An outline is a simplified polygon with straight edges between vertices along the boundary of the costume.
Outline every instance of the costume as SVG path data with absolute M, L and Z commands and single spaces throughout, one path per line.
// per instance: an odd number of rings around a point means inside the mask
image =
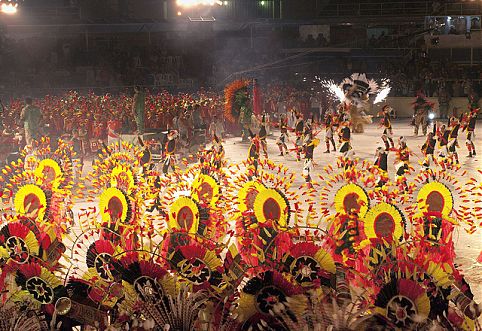
M 168 174 L 169 168 L 170 166 L 174 172 L 175 170 L 175 164 L 176 140 L 179 136 L 177 131 L 176 130 L 172 130 L 167 133 L 167 141 L 165 144 L 165 155 L 162 170 L 164 174 Z
M 448 153 L 453 163 L 454 159 L 457 164 L 459 163 L 457 149 L 459 147 L 458 142 L 458 135 L 460 127 L 460 122 L 456 117 L 452 117 L 450 120 L 449 129 L 450 132 L 447 145 L 448 147 Z
M 467 114 L 466 119 L 466 123 L 464 128 L 467 132 L 467 138 L 466 143 L 469 153 L 468 157 L 472 157 L 476 155 L 475 146 L 473 140 L 477 117 L 479 109 L 477 108 L 471 108 L 470 112 Z
M 295 124 L 296 145 L 296 149 L 297 161 L 301 161 L 301 154 L 303 142 L 304 122 L 301 116 L 302 115 L 298 115 L 297 120 Z
M 258 134 L 260 141 L 260 145 L 263 151 L 265 159 L 266 158 L 268 158 L 267 147 L 267 142 L 266 140 L 267 136 L 266 119 L 264 114 L 262 117 L 262 119 L 261 126 Z
M 217 169 L 221 169 L 223 162 L 225 153 L 224 146 L 223 147 L 221 140 L 216 136 L 218 135 L 214 134 L 213 141 L 211 149 L 211 166 Z
M 248 150 L 248 161 L 251 162 L 254 168 L 254 175 L 257 176 L 258 170 L 260 151 L 260 139 L 249 130 L 249 133 L 251 138 L 251 142 L 250 146 Z
M 314 150 L 319 144 L 319 139 L 313 138 L 311 130 L 310 132 L 305 132 L 305 136 L 303 148 L 305 157 L 304 156 L 303 176 L 309 188 L 313 187 L 312 186 L 311 179 L 311 172 L 313 169 L 313 158 Z
M 284 156 L 284 151 L 287 155 L 289 153 L 288 148 L 286 142 L 289 136 L 288 133 L 286 120 L 283 117 L 280 121 L 280 136 L 277 141 L 277 144 L 279 148 L 280 152 L 280 156 Z
M 384 186 L 387 183 L 388 179 L 388 152 L 381 147 L 378 147 L 376 151 L 375 161 L 374 164 L 379 168 L 380 172 L 380 174 L 377 182 L 377 186 L 380 187 Z
M 450 134 L 450 130 L 447 129 L 445 125 L 441 125 L 436 131 L 436 135 L 438 143 L 438 156 L 441 162 L 445 161 L 449 154 L 448 147 L 448 142 Z
M 336 122 L 336 117 L 332 114 L 330 113 L 326 115 L 325 120 L 325 139 L 326 149 L 325 153 L 330 153 L 330 141 L 333 147 L 333 151 L 336 151 L 336 146 L 334 138 L 334 133 Z
M 391 123 L 391 114 L 393 110 L 389 105 L 385 105 L 382 109 L 382 111 L 378 114 L 383 117 L 380 124 L 384 129 L 382 136 L 382 139 L 385 145 L 385 149 L 387 152 L 390 148 L 394 148 L 393 133 L 393 131 Z
M 39 108 L 31 104 L 27 104 L 22 110 L 20 117 L 24 124 L 25 133 L 25 137 L 27 145 L 31 145 L 33 140 L 37 140 L 39 135 L 40 124 L 42 116 Z
M 412 123 L 414 126 L 414 135 L 418 135 L 420 126 L 422 129 L 423 135 L 427 135 L 428 121 L 428 117 L 429 111 L 431 111 L 433 107 L 433 103 L 429 102 L 424 95 L 420 93 L 415 101 L 412 105 L 414 110 L 414 113 Z
M 423 154 L 425 157 L 424 161 L 422 165 L 423 169 L 427 170 L 429 169 L 431 164 L 436 162 L 434 158 L 434 154 L 436 146 L 437 141 L 436 140 L 436 125 L 434 125 L 434 127 L 433 131 L 429 133 L 425 142 L 422 146 L 421 150 Z
M 351 141 L 351 131 L 349 122 L 343 122 L 340 128 L 339 135 L 340 149 L 340 153 L 342 153 L 345 158 L 347 158 L 353 154 L 352 150 Z
M 410 150 L 409 150 L 404 137 L 403 136 L 399 138 L 399 144 L 397 152 L 396 157 L 397 162 L 395 166 L 396 170 L 396 177 L 397 181 L 402 180 L 404 176 L 404 175 L 409 169 Z

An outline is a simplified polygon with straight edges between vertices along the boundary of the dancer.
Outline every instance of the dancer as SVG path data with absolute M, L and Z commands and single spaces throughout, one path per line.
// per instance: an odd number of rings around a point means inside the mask
M 301 114 L 297 114 L 297 120 L 295 124 L 295 132 L 296 138 L 295 147 L 296 151 L 297 161 L 301 161 L 301 154 L 303 143 L 303 138 L 304 122 Z
M 393 110 L 389 105 L 384 105 L 386 106 L 383 106 L 382 110 L 378 115 L 383 117 L 380 124 L 384 129 L 382 136 L 382 139 L 385 145 L 385 151 L 389 151 L 391 147 L 393 150 L 394 146 L 393 135 L 393 131 L 391 123 L 391 114 Z
M 284 116 L 283 115 L 280 119 L 280 129 L 281 133 L 280 136 L 277 141 L 277 144 L 279 148 L 280 152 L 279 156 L 283 156 L 285 154 L 283 153 L 289 154 L 288 148 L 286 142 L 289 136 L 288 133 L 286 120 Z
M 449 131 L 443 123 L 442 125 L 440 125 L 436 132 L 436 135 L 438 143 L 438 155 L 440 162 L 444 163 L 446 162 L 448 157 L 449 157 L 448 142 L 450 134 L 450 129 Z
M 163 173 L 167 175 L 169 170 L 170 166 L 174 172 L 175 170 L 175 163 L 176 141 L 179 135 L 177 131 L 175 130 L 168 130 L 166 136 L 167 140 L 165 144 L 165 155 L 162 169 Z
M 339 134 L 340 149 L 339 151 L 346 157 L 348 153 L 352 150 L 351 141 L 351 134 L 350 123 L 346 121 L 345 121 L 343 122 L 342 122 L 340 127 Z
M 418 92 L 416 100 L 412 104 L 414 111 L 412 123 L 414 127 L 414 133 L 416 137 L 419 132 L 419 127 L 422 127 L 423 136 L 427 134 L 428 122 L 428 117 L 429 113 L 433 108 L 434 104 L 429 101 L 422 92 Z
M 224 146 L 223 146 L 220 138 L 215 134 L 214 133 L 213 140 L 211 150 L 211 166 L 217 169 L 221 169 L 221 168 L 223 164 L 225 153 Z
M 267 136 L 266 119 L 264 114 L 263 113 L 260 129 L 258 135 L 260 142 L 260 147 L 262 148 L 263 152 L 265 158 L 268 158 L 267 147 L 267 142 L 266 140 Z
M 395 163 L 396 173 L 396 182 L 404 188 L 404 190 L 408 189 L 407 183 L 405 179 L 405 173 L 408 172 L 409 168 L 410 157 L 411 153 L 406 143 L 406 139 L 402 136 L 398 139 L 398 148 L 396 152 L 396 159 Z
M 436 146 L 436 137 L 435 139 L 436 131 L 436 126 L 434 123 L 433 130 L 434 131 L 429 132 L 426 140 L 421 149 L 422 152 L 425 157 L 422 167 L 423 170 L 427 170 L 429 169 L 431 164 L 434 163 L 436 164 L 436 161 L 434 157 L 434 154 Z
M 354 153 L 353 149 L 351 145 L 351 135 L 350 122 L 345 121 L 341 123 L 339 132 L 340 150 L 339 150 L 342 155 L 342 166 L 346 169 L 350 167 L 351 163 L 351 158 L 353 157 Z
M 335 116 L 331 112 L 326 114 L 325 119 L 325 137 L 326 151 L 323 153 L 330 153 L 330 141 L 333 147 L 333 152 L 337 151 L 336 150 L 336 146 L 334 138 L 334 128 L 336 124 L 335 121 Z
M 319 139 L 313 138 L 312 131 L 306 132 L 304 144 L 303 148 L 304 150 L 304 159 L 303 176 L 308 188 L 313 188 L 312 182 L 311 173 L 313 169 L 313 160 L 314 150 L 320 143 Z
M 384 148 L 380 146 L 376 148 L 375 159 L 375 166 L 376 166 L 380 169 L 380 173 L 379 178 L 377 182 L 377 187 L 382 187 L 387 183 L 388 179 L 388 154 L 386 149 L 382 149 Z
M 257 176 L 258 172 L 257 173 L 258 168 L 260 152 L 260 140 L 258 136 L 253 133 L 249 128 L 248 130 L 251 140 L 250 146 L 248 150 L 248 162 L 253 164 L 254 170 L 254 176 Z
M 467 138 L 466 143 L 469 153 L 468 157 L 470 158 L 474 156 L 476 156 L 475 146 L 473 141 L 476 122 L 477 117 L 479 109 L 477 108 L 471 108 L 470 112 L 467 114 L 464 128 L 467 132 Z
M 448 140 L 448 156 L 450 157 L 452 164 L 455 161 L 456 164 L 459 164 L 459 160 L 457 150 L 458 146 L 459 148 L 458 139 L 458 135 L 460 127 L 460 121 L 455 116 L 450 119 L 449 126 L 449 130 L 450 132 Z

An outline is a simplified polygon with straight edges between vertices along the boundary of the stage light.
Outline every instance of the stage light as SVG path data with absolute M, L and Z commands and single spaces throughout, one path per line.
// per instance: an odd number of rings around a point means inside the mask
M 18 4 L 16 3 L 2 3 L 0 9 L 1 12 L 7 14 L 14 14 L 17 12 L 17 8 Z
M 226 7 L 228 5 L 228 1 L 224 1 L 223 3 Z
M 180 12 L 179 10 L 177 13 L 178 16 L 181 16 L 182 14 L 181 10 Z
M 263 6 L 265 5 L 265 1 L 261 1 L 260 3 L 262 7 Z
M 435 118 L 435 114 L 433 113 L 429 113 L 428 117 L 431 121 L 432 120 Z
M 215 5 L 218 2 L 215 0 L 177 0 L 176 3 L 178 6 L 185 7 L 192 7 L 200 5 L 211 6 Z

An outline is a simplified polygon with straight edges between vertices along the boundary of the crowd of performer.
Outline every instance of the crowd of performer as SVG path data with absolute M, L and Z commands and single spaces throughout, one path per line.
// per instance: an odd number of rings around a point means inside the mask
M 350 113 L 345 105 L 340 105 L 336 111 L 327 111 L 322 122 L 317 122 L 312 118 L 305 119 L 301 113 L 296 113 L 296 121 L 293 126 L 289 128 L 286 116 L 280 116 L 279 125 L 279 136 L 276 141 L 281 156 L 288 155 L 292 152 L 298 161 L 304 161 L 303 170 L 303 175 L 308 186 L 312 186 L 313 157 L 315 149 L 320 143 L 319 137 L 324 130 L 324 138 L 326 146 L 324 153 L 338 152 L 343 158 L 345 166 L 349 165 L 355 154 L 351 141 L 352 137 L 352 125 L 350 119 Z M 450 164 L 459 164 L 459 134 L 465 132 L 468 153 L 467 157 L 472 159 L 476 154 L 475 144 L 473 140 L 479 108 L 472 105 L 467 112 L 458 117 L 452 116 L 445 123 L 434 121 L 429 132 L 430 113 L 432 108 L 419 109 L 414 105 L 414 136 L 419 135 L 419 126 L 421 126 L 425 139 L 419 151 L 423 157 L 421 164 L 421 169 L 426 170 L 435 165 L 444 167 Z M 392 152 L 395 157 L 394 163 L 395 167 L 394 179 L 402 188 L 407 186 L 404 179 L 409 170 L 414 169 L 410 161 L 411 157 L 419 152 L 409 148 L 406 137 L 400 135 L 397 140 L 394 135 L 392 124 L 394 109 L 387 103 L 378 114 L 380 121 L 379 127 L 382 131 L 381 140 L 375 152 L 375 164 L 380 170 L 378 185 L 382 186 L 389 180 L 388 169 L 389 171 L 388 156 Z M 261 127 L 258 134 L 253 134 L 250 130 L 251 144 L 249 148 L 248 159 L 252 160 L 255 168 L 262 153 L 268 159 L 265 116 L 263 116 Z M 289 140 L 292 134 L 295 141 Z M 290 141 L 293 147 L 289 147 Z
M 320 138 L 324 131 L 325 154 L 339 152 L 347 166 L 355 154 L 351 141 L 354 129 L 351 116 L 353 112 L 348 103 L 342 103 L 335 109 L 329 109 L 324 112 L 324 117 L 309 115 L 295 109 L 289 112 L 276 114 L 276 120 L 270 123 L 270 118 L 273 114 L 266 112 L 257 116 L 253 114 L 248 125 L 242 124 L 244 135 L 243 139 L 250 141 L 248 156 L 256 169 L 260 157 L 268 158 L 268 138 L 272 126 L 276 126 L 280 131 L 276 141 L 280 157 L 292 153 L 299 162 L 303 161 L 303 175 L 308 186 L 312 185 L 315 149 L 320 145 Z M 195 129 L 201 126 L 207 140 L 199 144 L 199 151 L 203 159 L 219 167 L 224 155 L 223 141 L 225 130 L 225 122 L 222 111 L 216 110 L 216 105 L 210 109 L 201 101 L 182 108 L 174 115 L 170 112 L 171 119 L 166 121 L 160 145 L 163 174 L 176 169 L 176 155 L 179 151 L 179 145 L 186 146 L 193 142 Z M 418 95 L 413 105 L 414 110 L 412 123 L 415 137 L 421 132 L 426 138 L 420 150 L 423 156 L 422 168 L 427 169 L 434 165 L 442 166 L 453 163 L 459 164 L 459 134 L 466 131 L 466 143 L 469 158 L 476 155 L 476 148 L 473 140 L 479 108 L 472 102 L 467 112 L 458 117 L 451 116 L 446 123 L 434 122 L 429 130 L 430 115 L 433 105 L 422 95 Z M 405 174 L 411 169 L 410 157 L 418 152 L 409 148 L 406 137 L 401 136 L 395 138 L 392 125 L 395 111 L 390 105 L 386 104 L 377 115 L 380 119 L 381 141 L 375 152 L 375 164 L 380 170 L 379 186 L 383 186 L 388 180 L 388 157 L 391 152 L 395 157 L 395 172 L 394 177 L 402 186 Z M 20 119 L 24 125 L 24 136 L 26 145 L 31 145 L 33 140 L 37 139 L 42 131 L 40 127 L 42 116 L 40 108 L 34 105 L 31 98 L 27 98 L 20 114 Z M 146 121 L 152 121 L 153 114 L 146 112 L 147 105 L 145 92 L 137 86 L 131 102 L 131 115 L 135 122 L 135 134 L 141 137 L 146 133 Z M 78 125 L 67 138 L 79 156 L 81 163 L 86 152 L 85 140 L 86 128 Z M 126 124 L 111 120 L 104 129 L 104 134 L 119 138 Z M 207 153 L 204 149 L 206 143 L 213 146 Z M 102 143 L 96 147 L 101 149 Z

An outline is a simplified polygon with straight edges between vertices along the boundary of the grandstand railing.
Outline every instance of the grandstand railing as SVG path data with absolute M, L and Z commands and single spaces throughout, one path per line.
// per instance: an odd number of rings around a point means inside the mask
M 439 8 L 435 9 L 432 5 L 432 1 L 406 2 L 402 2 L 380 1 L 381 2 L 363 3 L 331 4 L 326 6 L 320 13 L 320 16 L 334 16 L 338 17 L 355 16 L 401 16 L 405 15 L 418 16 L 427 16 L 435 14 L 440 15 L 479 15 L 482 11 L 482 2 L 478 1 L 470 2 L 450 3 L 442 4 Z

